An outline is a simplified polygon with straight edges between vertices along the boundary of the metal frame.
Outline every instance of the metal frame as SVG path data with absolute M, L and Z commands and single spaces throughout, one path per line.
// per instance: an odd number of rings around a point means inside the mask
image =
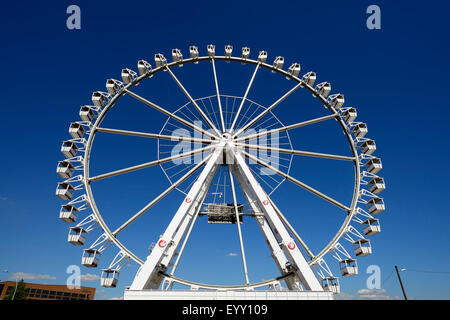
M 353 128 L 361 122 L 345 122 L 341 113 L 349 108 L 340 108 L 343 103 L 343 95 L 335 94 L 327 98 L 331 88 L 328 83 L 322 83 L 313 88 L 315 79 L 299 77 L 300 65 L 295 64 L 287 71 L 282 70 L 284 58 L 278 56 L 272 66 L 264 59 L 252 60 L 243 52 L 242 57 L 233 57 L 229 47 L 225 56 L 215 56 L 215 48 L 208 46 L 208 56 L 200 56 L 191 53 L 191 57 L 184 60 L 178 48 L 173 62 L 168 62 L 162 54 L 155 55 L 156 68 L 145 61 L 145 68 L 139 68 L 139 76 L 130 69 L 123 77 L 124 83 L 111 79 L 116 84 L 108 93 L 96 91 L 93 96 L 94 106 L 87 106 L 95 112 L 94 123 L 83 121 L 77 123 L 88 128 L 85 133 L 90 137 L 65 140 L 80 145 L 77 152 L 84 152 L 84 157 L 75 158 L 83 164 L 83 174 L 65 181 L 82 182 L 86 192 L 87 203 L 92 210 L 92 220 L 102 228 L 101 242 L 119 247 L 119 252 L 110 267 L 121 266 L 119 262 L 131 259 L 137 262 L 141 267 L 130 289 L 137 290 L 159 287 L 163 281 L 169 283 L 168 288 L 175 282 L 188 284 L 192 287 L 221 290 L 223 286 L 199 284 L 176 278 L 171 274 L 165 273 L 174 256 L 178 254 L 174 267 L 175 269 L 210 185 L 223 152 L 236 163 L 228 163 L 231 183 L 234 176 L 249 202 L 258 213 L 263 212 L 255 218 L 271 249 L 282 276 L 263 283 L 274 285 L 282 278 L 291 290 L 323 291 L 312 269 L 323 279 L 334 278 L 323 258 L 327 253 L 346 252 L 338 242 L 342 237 L 354 243 L 360 240 L 368 241 L 350 224 L 352 220 L 363 223 L 356 215 L 361 213 L 358 203 L 366 203 L 362 195 L 376 196 L 365 190 L 361 190 L 361 183 L 368 185 L 362 178 L 373 175 L 361 174 L 360 166 L 364 166 L 368 159 L 379 159 L 369 155 L 359 155 L 357 147 L 362 138 L 353 136 Z M 355 182 L 351 205 L 347 206 L 340 203 L 242 150 L 242 148 L 262 148 L 245 142 L 262 136 L 290 130 L 334 118 L 341 127 L 349 143 L 352 153 L 352 157 L 278 148 L 266 148 L 266 150 L 296 155 L 351 161 L 355 168 Z M 177 141 L 187 141 L 208 145 L 192 152 L 158 160 L 93 177 L 89 173 L 90 154 L 96 133 L 101 132 L 159 139 L 174 139 L 170 136 L 100 127 L 108 112 L 122 95 L 128 95 L 207 137 L 203 139 L 175 137 Z M 90 186 L 91 182 L 170 161 L 208 150 L 212 153 L 115 231 L 111 231 L 104 221 L 98 209 Z M 288 180 L 339 207 L 347 214 L 345 220 L 334 237 L 318 254 L 313 254 L 265 192 L 245 162 L 246 157 L 273 171 L 284 179 Z M 126 248 L 117 238 L 117 234 L 204 165 L 205 166 L 156 247 L 145 262 Z M 160 71 L 167 71 L 212 130 L 214 135 L 177 115 L 134 93 L 131 89 L 145 79 L 152 77 Z M 274 129 L 262 134 L 246 136 L 242 134 L 299 88 L 306 89 L 330 111 L 330 115 Z M 203 61 L 211 61 L 220 115 L 220 132 L 171 70 L 172 67 L 192 63 L 196 64 Z M 296 82 L 295 86 L 243 127 L 234 132 L 235 126 L 259 68 L 265 68 Z M 237 62 L 252 64 L 256 66 L 230 128 L 225 128 L 215 61 Z M 225 288 L 255 288 L 263 285 L 249 283 L 241 231 L 237 223 L 246 282 L 244 286 L 230 286 Z M 232 184 L 234 204 L 237 218 L 238 214 L 234 184 Z M 303 247 L 310 259 L 306 260 L 300 251 L 297 242 Z M 364 213 L 370 220 L 374 217 Z M 355 241 L 351 235 L 360 239 Z M 98 245 L 98 239 L 92 246 Z M 226 138 L 223 133 L 230 133 Z

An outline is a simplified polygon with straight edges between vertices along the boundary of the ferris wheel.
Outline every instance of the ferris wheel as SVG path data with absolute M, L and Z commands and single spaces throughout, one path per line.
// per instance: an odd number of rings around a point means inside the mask
M 370 237 L 380 232 L 380 223 L 376 216 L 385 210 L 384 200 L 378 195 L 385 189 L 384 179 L 376 174 L 382 169 L 381 159 L 372 155 L 376 148 L 375 141 L 366 137 L 368 130 L 365 123 L 356 121 L 357 111 L 352 107 L 344 107 L 344 94 L 331 94 L 330 82 L 316 83 L 316 73 L 311 71 L 300 77 L 300 64 L 294 62 L 286 71 L 284 58 L 278 55 L 270 65 L 266 51 L 259 51 L 256 61 L 250 57 L 250 48 L 243 47 L 239 56 L 233 56 L 233 46 L 225 46 L 223 55 L 216 55 L 215 45 L 207 45 L 206 56 L 201 56 L 196 46 L 189 46 L 189 58 L 184 58 L 180 49 L 172 49 L 172 63 L 159 53 L 154 56 L 155 67 L 143 59 L 137 62 L 138 73 L 128 68 L 121 71 L 122 81 L 108 78 L 105 91 L 95 91 L 92 96 L 93 105 L 82 106 L 79 113 L 81 120 L 70 123 L 69 132 L 72 138 L 62 142 L 61 151 L 66 158 L 58 163 L 57 172 L 64 181 L 57 184 L 56 195 L 66 202 L 61 206 L 60 219 L 71 224 L 68 240 L 73 245 L 84 246 L 88 233 L 95 229 L 101 230 L 100 235 L 83 251 L 82 264 L 87 267 L 99 267 L 100 258 L 107 248 L 116 247 L 118 252 L 106 268 L 102 270 L 101 286 L 116 288 L 121 270 L 131 259 L 141 266 L 131 285 L 125 292 L 125 298 L 169 298 L 175 284 L 189 287 L 190 293 L 206 292 L 214 294 L 226 292 L 241 292 L 240 298 L 251 297 L 265 289 L 265 297 L 282 292 L 297 298 L 302 294 L 312 293 L 327 296 L 340 292 L 339 278 L 333 274 L 325 259 L 327 255 L 337 260 L 340 276 L 353 276 L 359 273 L 356 257 L 363 257 L 372 253 Z M 225 285 L 207 284 L 179 278 L 175 273 L 196 221 L 206 216 L 209 224 L 236 224 L 245 283 L 239 285 Z M 142 170 L 159 165 L 169 183 L 168 187 L 116 228 L 112 229 L 105 221 L 102 209 L 97 206 L 92 187 L 98 181 Z M 285 182 L 310 193 L 343 212 L 345 219 L 325 246 L 319 252 L 313 252 L 273 201 L 272 194 Z M 158 142 L 156 159 L 136 165 L 96 175 L 90 175 L 91 154 L 94 149 L 94 139 L 98 133 L 154 139 Z M 340 202 L 290 174 L 294 157 L 319 158 L 344 162 L 353 167 L 354 179 L 351 198 Z M 182 193 L 182 198 L 168 226 L 160 236 L 153 235 L 155 241 L 146 260 L 130 249 L 120 240 L 119 234 L 172 192 Z M 332 120 L 336 121 L 351 151 L 350 155 L 320 153 L 295 149 L 290 134 L 298 128 L 310 126 Z M 250 283 L 241 225 L 244 217 L 256 223 L 266 242 L 280 274 L 272 279 Z M 103 125 L 113 107 L 127 95 L 143 106 L 168 118 L 158 131 L 146 132 L 109 128 Z M 326 109 L 327 115 L 296 123 L 293 114 L 286 126 L 274 113 L 297 90 L 305 90 Z M 167 72 L 185 98 L 186 103 L 174 110 L 156 103 L 158 97 L 149 97 L 137 93 L 136 86 L 159 76 L 161 72 Z M 290 89 L 267 106 L 248 98 L 257 74 L 266 68 L 275 76 L 286 79 L 293 83 Z M 216 67 L 218 63 L 254 65 L 253 71 L 243 95 L 228 95 L 221 92 L 220 79 Z M 174 68 L 190 64 L 210 64 L 209 78 L 216 90 L 200 97 L 192 97 L 187 83 L 183 84 Z

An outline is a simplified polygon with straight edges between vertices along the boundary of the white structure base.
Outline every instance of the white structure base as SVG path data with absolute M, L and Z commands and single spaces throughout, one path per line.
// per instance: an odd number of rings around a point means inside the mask
M 319 292 L 309 291 L 292 291 L 288 290 L 284 291 L 265 291 L 261 290 L 249 291 L 207 291 L 185 290 L 169 290 L 165 291 L 161 290 L 132 290 L 126 289 L 124 293 L 124 300 L 333 300 L 333 293 L 326 291 Z

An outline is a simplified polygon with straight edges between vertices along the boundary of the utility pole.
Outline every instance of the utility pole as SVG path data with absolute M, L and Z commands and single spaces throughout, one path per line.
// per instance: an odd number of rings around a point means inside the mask
M 407 298 L 404 288 L 399 272 L 398 268 L 395 264 L 395 268 L 399 281 L 403 294 L 404 298 L 404 300 L 407 300 Z

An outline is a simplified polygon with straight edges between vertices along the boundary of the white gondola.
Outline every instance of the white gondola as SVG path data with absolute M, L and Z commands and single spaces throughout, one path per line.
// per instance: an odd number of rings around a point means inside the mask
M 353 276 L 358 274 L 358 268 L 356 260 L 352 259 L 346 259 L 339 262 L 341 274 L 343 276 Z
M 331 90 L 331 84 L 327 82 L 324 82 L 317 84 L 315 88 L 317 95 L 319 95 L 323 97 L 324 98 L 326 98 L 329 94 Z
M 274 61 L 273 63 L 273 67 L 277 69 L 282 69 L 284 65 L 284 57 L 281 56 L 277 56 Z M 275 73 L 274 69 L 273 71 L 272 69 L 272 73 Z
M 384 202 L 382 198 L 377 197 L 375 198 L 370 199 L 372 200 L 367 201 L 368 209 L 370 214 L 378 214 L 384 211 L 385 210 L 385 206 Z
M 150 63 L 145 60 L 139 60 L 137 65 L 138 69 L 139 75 L 142 76 L 146 74 L 151 72 L 152 71 L 152 67 Z
M 69 131 L 70 135 L 75 139 L 77 139 L 82 138 L 85 132 L 85 130 L 83 126 L 79 123 L 75 122 L 70 124 Z
M 109 94 L 114 95 L 118 93 L 120 89 L 120 82 L 114 79 L 108 79 L 106 82 L 106 88 Z
M 363 154 L 370 155 L 376 150 L 376 145 L 374 140 L 368 140 L 364 142 L 363 142 L 360 147 Z
M 344 96 L 343 94 L 334 94 L 328 97 L 328 102 L 333 108 L 337 109 L 341 108 L 345 101 Z
M 157 53 L 159 54 L 155 54 L 154 59 L 155 59 L 155 63 L 156 67 L 163 67 L 167 62 L 167 61 L 163 54 Z
M 299 63 L 293 63 L 288 69 L 289 74 L 290 74 L 295 77 L 297 77 L 299 75 L 301 67 Z M 287 77 L 285 78 L 289 80 L 289 77 Z
M 71 227 L 69 233 L 68 238 L 68 242 L 74 245 L 80 246 L 84 245 L 86 239 L 87 233 L 88 232 L 84 229 L 80 227 Z
M 94 92 L 92 96 L 92 101 L 95 106 L 99 108 L 101 108 L 106 104 L 107 98 L 105 94 L 105 93 L 98 91 L 96 92 Z
M 225 48 L 225 57 L 229 59 L 231 58 L 232 54 L 233 47 L 230 45 L 226 45 Z M 230 61 L 225 61 L 228 62 Z
M 62 205 L 60 210 L 60 214 L 59 216 L 61 220 L 68 223 L 72 223 L 76 221 L 77 217 L 79 211 L 78 208 L 72 205 L 68 204 L 64 205 Z
M 61 152 L 68 158 L 76 157 L 74 156 L 78 153 L 78 148 L 77 146 L 74 142 L 70 141 L 64 141 L 61 148 Z
M 83 121 L 86 121 L 91 122 L 95 116 L 94 110 L 88 106 L 82 106 L 79 113 L 80 117 Z
M 359 123 L 355 125 L 353 129 L 353 134 L 354 134 L 356 138 L 360 138 L 364 137 L 367 133 L 368 132 L 367 125 L 364 123 Z
M 137 73 L 131 69 L 125 68 L 126 69 L 122 69 L 121 75 L 123 83 L 126 84 L 132 83 L 137 77 Z
M 183 60 L 183 57 L 181 51 L 178 49 L 172 49 L 172 58 L 174 62 L 179 62 Z M 183 65 L 184 64 L 179 64 L 179 67 L 182 67 Z
M 378 219 L 370 218 L 370 219 L 363 221 L 362 224 L 364 226 L 363 230 L 364 234 L 369 236 L 374 235 L 380 232 L 381 230 L 380 224 Z
M 380 158 L 373 158 L 369 160 L 368 160 L 365 165 L 369 173 L 375 174 L 381 170 L 382 168 L 382 163 Z
M 330 277 L 322 279 L 322 286 L 325 291 L 329 291 L 335 294 L 336 294 L 340 293 L 340 288 L 339 281 L 337 277 Z
M 192 59 L 197 59 L 199 56 L 198 47 L 196 46 L 191 46 L 189 47 L 190 57 Z M 198 61 L 193 62 L 196 64 L 198 64 Z
M 66 182 L 60 182 L 62 183 L 58 183 L 58 186 L 56 190 L 56 195 L 62 200 L 71 200 L 75 191 L 74 187 L 68 183 Z
M 120 272 L 117 270 L 108 269 L 104 269 L 102 270 L 101 281 L 101 286 L 111 288 L 115 288 L 117 285 Z
M 97 267 L 98 265 L 101 254 L 101 252 L 95 249 L 84 249 L 83 252 L 82 261 L 82 265 L 93 268 L 93 267 Z
M 379 177 L 375 177 L 368 182 L 369 190 L 370 192 L 374 194 L 378 194 L 383 191 L 385 190 L 385 183 L 383 178 Z
M 209 57 L 214 57 L 215 55 L 215 45 L 210 44 L 210 45 L 207 46 L 207 53 Z
M 346 121 L 348 123 L 354 122 L 357 116 L 357 112 L 355 108 L 349 108 L 341 114 L 345 122 Z
M 68 179 L 72 177 L 73 174 L 75 169 L 73 165 L 68 161 L 59 161 L 58 164 L 56 172 L 57 172 L 60 177 L 64 179 Z
M 260 51 L 258 55 L 258 62 L 263 63 L 265 63 L 267 59 L 267 52 L 265 51 Z
M 302 79 L 307 85 L 312 86 L 313 86 L 316 80 L 316 73 L 311 71 L 303 75 Z
M 250 54 L 250 48 L 246 47 L 243 47 L 242 50 L 241 55 L 242 59 L 248 59 Z
M 365 239 L 362 239 L 358 240 L 353 243 L 354 251 L 354 252 L 357 257 L 366 256 L 372 253 L 372 249 L 371 247 L 370 240 Z

